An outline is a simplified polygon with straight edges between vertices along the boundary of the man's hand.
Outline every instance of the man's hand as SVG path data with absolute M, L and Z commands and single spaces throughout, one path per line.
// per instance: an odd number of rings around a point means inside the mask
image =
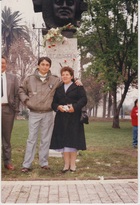
M 27 101 L 30 99 L 26 99 L 24 102 L 25 105 L 27 105 Z
M 75 82 L 76 85 L 79 86 L 83 86 L 82 82 L 78 79 L 76 79 Z

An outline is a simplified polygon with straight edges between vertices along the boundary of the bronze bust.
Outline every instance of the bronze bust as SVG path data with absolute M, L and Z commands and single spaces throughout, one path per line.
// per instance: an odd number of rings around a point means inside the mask
M 31 0 L 33 1 L 34 11 L 37 12 L 42 12 L 42 14 L 46 27 L 46 33 L 51 28 L 61 27 L 66 25 L 69 23 L 70 23 L 76 27 L 78 27 L 81 18 L 81 14 L 85 11 L 87 10 L 87 3 L 83 2 L 83 0 Z M 65 36 L 70 37 L 72 36 L 67 34 L 64 33 Z

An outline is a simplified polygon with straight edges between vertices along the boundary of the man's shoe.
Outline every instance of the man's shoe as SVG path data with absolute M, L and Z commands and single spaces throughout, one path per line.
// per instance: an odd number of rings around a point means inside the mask
M 46 166 L 41 167 L 41 168 L 46 170 L 50 170 L 50 167 L 46 165 Z
M 27 168 L 23 167 L 21 171 L 21 172 L 26 173 L 32 170 L 29 168 Z
M 4 165 L 5 168 L 9 170 L 14 170 L 15 169 L 13 165 L 12 164 L 11 164 Z

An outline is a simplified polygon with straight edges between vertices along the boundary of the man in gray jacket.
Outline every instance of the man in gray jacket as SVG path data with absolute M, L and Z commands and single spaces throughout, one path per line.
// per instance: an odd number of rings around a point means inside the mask
M 41 135 L 39 151 L 39 163 L 41 167 L 42 168 L 47 170 L 50 169 L 48 165 L 48 160 L 50 141 L 51 139 L 54 120 L 53 112 L 51 106 L 54 94 L 56 89 L 60 84 L 60 79 L 56 76 L 52 75 L 50 70 L 51 64 L 51 60 L 47 57 L 41 57 L 38 61 L 38 67 L 35 71 L 33 75 L 28 76 L 20 87 L 19 90 L 19 96 L 21 101 L 30 109 L 29 118 L 29 133 L 23 165 L 22 172 L 28 172 L 31 168 L 32 161 L 34 160 L 35 152 L 37 143 L 39 127 L 41 130 Z

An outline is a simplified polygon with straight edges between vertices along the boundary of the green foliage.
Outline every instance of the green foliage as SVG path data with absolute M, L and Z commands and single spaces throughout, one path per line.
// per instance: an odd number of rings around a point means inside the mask
M 16 120 L 14 126 L 12 137 L 12 161 L 15 166 L 15 171 L 9 171 L 5 169 L 2 164 L 2 180 L 65 180 L 69 180 L 80 179 L 84 180 L 93 179 L 99 179 L 99 176 L 103 176 L 105 179 L 109 179 L 132 178 L 137 178 L 138 171 L 137 156 L 137 150 L 132 147 L 132 129 L 130 121 L 121 121 L 121 129 L 111 129 L 111 121 L 100 121 L 94 119 L 87 125 L 85 125 L 85 130 L 87 146 L 87 151 L 79 151 L 78 159 L 77 164 L 77 171 L 73 174 L 69 172 L 65 174 L 60 173 L 63 166 L 63 159 L 60 157 L 49 157 L 49 164 L 51 167 L 51 171 L 46 171 L 40 168 L 38 161 L 39 139 L 38 142 L 35 158 L 32 166 L 33 170 L 28 173 L 21 173 L 21 169 L 26 147 L 26 142 L 28 134 L 28 121 L 24 120 Z
M 98 81 L 102 83 L 104 92 L 112 91 L 111 92 L 113 99 L 113 108 L 114 118 L 113 127 L 119 128 L 119 112 L 122 105 L 124 101 L 130 86 L 137 85 L 138 73 L 138 8 L 138 2 L 134 0 L 135 1 L 117 0 L 99 0 L 87 0 L 88 6 L 88 12 L 83 17 L 83 21 L 80 29 L 78 35 L 78 43 L 80 50 L 81 48 L 82 59 L 86 58 L 87 53 L 92 54 L 92 58 L 88 59 L 91 64 L 87 69 L 87 73 L 96 77 Z M 119 86 L 123 87 L 122 97 L 119 103 L 117 105 L 117 90 Z
M 137 58 L 138 50 L 137 46 L 138 40 L 138 31 L 137 24 L 138 26 L 137 1 L 118 1 L 114 0 L 110 1 L 105 0 L 97 1 L 99 0 L 89 1 L 87 0 L 88 6 L 88 13 L 83 18 L 83 23 L 81 26 L 78 37 L 79 41 L 78 42 L 79 46 L 83 51 L 82 55 L 86 55 L 87 52 L 89 52 L 93 55 L 92 64 L 89 68 L 92 73 L 101 74 L 101 76 L 104 76 L 104 79 L 107 85 L 107 88 L 110 83 L 110 89 L 113 82 L 117 82 L 117 85 L 128 82 L 132 83 L 137 77 L 138 69 Z M 100 75 L 96 76 L 102 81 Z M 108 79 L 108 73 L 110 73 L 110 77 Z M 114 77 L 111 76 L 115 73 Z

